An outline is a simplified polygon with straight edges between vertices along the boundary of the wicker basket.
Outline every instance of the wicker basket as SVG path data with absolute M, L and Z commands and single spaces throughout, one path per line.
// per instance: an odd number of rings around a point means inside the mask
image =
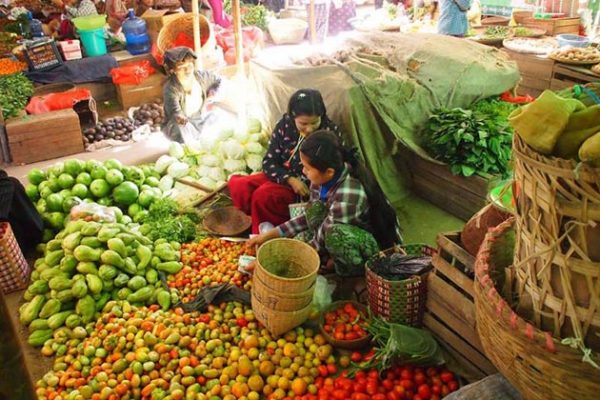
M 279 19 L 273 20 L 269 23 L 268 28 L 269 33 L 274 43 L 278 45 L 285 44 L 296 44 L 302 42 L 306 34 L 308 27 L 308 25 L 306 21 L 296 18 L 288 18 L 284 19 Z
M 193 14 L 189 13 L 182 13 L 180 17 L 170 20 L 167 24 L 163 26 L 158 35 L 156 44 L 160 54 L 162 55 L 167 50 L 173 47 L 176 40 L 181 33 L 185 34 L 193 40 Z M 202 15 L 199 15 L 200 34 L 201 46 L 204 50 L 205 47 L 214 48 L 215 40 L 212 28 L 207 18 Z
M 302 292 L 297 293 L 285 291 L 276 291 L 266 286 L 264 282 L 260 279 L 260 275 L 254 274 L 252 280 L 252 293 L 261 303 L 276 311 L 294 311 L 302 309 L 311 304 L 315 287 L 314 283 L 310 288 Z
M 246 231 L 251 227 L 252 222 L 250 217 L 240 210 L 232 206 L 228 206 L 215 209 L 209 212 L 204 219 L 203 222 L 205 229 L 214 234 L 225 236 L 236 236 L 240 235 Z
M 520 391 L 525 400 L 586 400 L 597 399 L 600 379 L 600 370 L 582 361 L 582 351 L 561 344 L 548 333 L 535 328 L 531 323 L 520 317 L 500 295 L 494 285 L 489 273 L 494 271 L 494 265 L 490 264 L 490 255 L 496 241 L 513 223 L 512 219 L 490 230 L 480 249 L 476 262 L 476 273 L 475 296 L 477 328 L 482 345 L 487 355 L 500 372 Z
M 303 242 L 293 239 L 282 238 L 269 241 L 262 245 L 257 252 L 257 265 L 254 273 L 264 284 L 268 288 L 278 292 L 286 292 L 291 294 L 304 292 L 314 285 L 320 264 L 320 259 L 318 254 L 315 249 Z M 279 276 L 269 271 L 266 266 L 268 264 L 276 264 L 285 267 L 291 267 L 299 269 L 299 277 L 295 278 L 287 278 Z
M 516 23 L 520 25 L 524 24 L 525 20 L 528 18 L 532 18 L 533 16 L 533 11 L 522 10 L 520 11 L 513 11 L 512 13 L 512 17 Z
M 483 26 L 495 26 L 493 25 L 502 26 L 508 26 L 510 22 L 510 19 L 505 17 L 497 16 L 489 16 L 491 17 L 486 17 L 482 19 L 481 24 Z
M 27 287 L 31 269 L 24 256 L 20 248 L 9 223 L 5 222 L 0 222 L 0 290 L 5 294 L 24 289 Z
M 295 311 L 276 311 L 259 301 L 253 291 L 251 298 L 252 309 L 258 321 L 262 323 L 269 332 L 274 336 L 279 336 L 300 325 L 308 319 L 312 309 L 312 305 L 310 304 L 302 309 Z
M 577 165 L 576 161 L 546 157 L 536 152 L 523 142 L 519 135 L 514 135 L 513 150 L 515 157 L 515 179 L 517 183 L 516 248 L 514 263 L 519 287 L 520 309 L 531 310 L 534 325 L 543 330 L 551 331 L 554 337 L 575 337 L 583 339 L 587 346 L 600 351 L 600 266 L 600 170 L 583 165 Z
M 320 313 L 319 320 L 319 327 L 322 334 L 331 345 L 337 348 L 349 350 L 359 350 L 364 348 L 372 341 L 372 335 L 369 334 L 365 337 L 353 340 L 337 340 L 324 330 L 325 314 L 344 306 L 344 304 L 349 303 L 353 304 L 356 309 L 367 319 L 369 311 L 366 306 L 357 302 L 345 300 L 343 301 L 338 301 L 331 304 Z
M 373 272 L 370 267 L 370 261 L 365 265 L 369 308 L 375 314 L 390 322 L 419 327 L 422 323 L 427 295 L 427 274 L 420 275 L 399 281 L 392 281 L 384 279 Z M 390 256 L 395 253 L 414 255 L 423 255 L 432 256 L 436 250 L 426 245 L 416 244 L 395 247 L 381 252 L 374 257 Z

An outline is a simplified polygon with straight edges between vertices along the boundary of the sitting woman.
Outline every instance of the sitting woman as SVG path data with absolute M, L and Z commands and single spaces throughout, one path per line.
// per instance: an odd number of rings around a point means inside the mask
M 358 160 L 354 151 L 345 148 L 334 134 L 324 131 L 319 131 L 306 138 L 300 149 L 300 156 L 303 166 L 303 171 L 311 183 L 310 201 L 305 214 L 292 219 L 265 233 L 250 239 L 249 245 L 259 245 L 271 239 L 281 237 L 293 237 L 301 234 L 320 254 L 326 270 L 334 267 L 337 274 L 344 276 L 356 276 L 362 274 L 365 261 L 381 248 L 390 248 L 401 241 L 396 214 L 373 177 L 363 164 Z
M 266 154 L 263 160 L 263 173 L 254 174 L 249 176 L 231 176 L 228 185 L 234 206 L 252 216 L 252 234 L 258 234 L 260 223 L 267 222 L 277 226 L 290 218 L 288 206 L 309 194 L 306 179 L 302 172 L 302 167 L 298 150 L 304 140 L 317 130 L 330 130 L 339 136 L 339 129 L 327 116 L 325 106 L 320 92 L 312 89 L 301 89 L 294 93 L 290 99 L 287 112 L 277 124 L 274 129 Z
M 168 76 L 163 91 L 165 119 L 163 125 L 163 130 L 169 139 L 180 143 L 184 143 L 184 136 L 181 129 L 189 122 L 197 132 L 201 132 L 204 121 L 203 107 L 206 100 L 219 88 L 221 81 L 220 77 L 208 71 L 196 71 L 195 66 L 196 56 L 192 50 L 186 47 L 176 47 L 166 51 L 164 57 L 164 63 Z

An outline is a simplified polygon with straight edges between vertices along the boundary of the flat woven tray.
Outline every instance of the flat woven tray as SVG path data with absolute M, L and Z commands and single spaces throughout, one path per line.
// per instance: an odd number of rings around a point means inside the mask
M 575 65 L 590 65 L 600 63 L 600 53 L 598 53 L 598 57 L 596 59 L 589 61 L 582 61 L 566 59 L 559 56 L 551 53 L 548 57 L 558 62 L 566 64 Z

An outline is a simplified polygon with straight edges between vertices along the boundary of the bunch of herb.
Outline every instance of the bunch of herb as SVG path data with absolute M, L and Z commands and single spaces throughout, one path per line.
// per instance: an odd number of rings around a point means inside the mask
M 177 202 L 171 199 L 165 198 L 156 201 L 151 205 L 148 214 L 143 221 L 149 236 L 153 241 L 161 238 L 182 243 L 193 241 L 197 236 L 197 226 L 199 219 L 196 213 L 192 210 L 180 210 Z
M 484 174 L 507 175 L 511 151 L 512 133 L 507 122 L 501 118 L 492 118 L 487 114 L 471 110 L 456 109 L 440 109 L 429 119 L 424 132 L 425 148 L 437 159 L 450 165 L 453 174 L 458 175 L 470 176 L 476 173 Z
M 243 26 L 255 26 L 263 30 L 267 29 L 267 9 L 262 5 L 250 5 L 241 8 L 241 18 Z
M 496 97 L 492 97 L 481 100 L 480 100 L 473 104 L 470 109 L 479 113 L 487 115 L 493 118 L 498 118 L 499 122 L 508 123 L 508 116 L 519 106 L 516 104 L 503 101 Z
M 0 105 L 4 118 L 8 118 L 15 117 L 19 112 L 25 108 L 29 98 L 33 93 L 33 84 L 26 76 L 21 73 L 11 74 L 0 77 Z
M 350 372 L 354 372 L 359 369 L 367 369 L 376 368 L 381 372 L 385 371 L 397 363 L 405 364 L 406 363 L 418 365 L 438 365 L 443 363 L 443 358 L 438 344 L 428 331 L 399 324 L 390 323 L 378 318 L 372 318 L 366 330 L 373 336 L 373 342 L 376 343 L 374 356 L 369 360 L 358 364 L 354 364 Z

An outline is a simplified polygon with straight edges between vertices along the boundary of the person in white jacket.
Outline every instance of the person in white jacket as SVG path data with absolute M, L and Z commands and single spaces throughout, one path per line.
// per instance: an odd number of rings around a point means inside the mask
M 480 0 L 473 0 L 471 4 L 471 6 L 468 12 L 467 13 L 467 17 L 469 24 L 470 27 L 477 27 L 481 26 L 482 12 Z

